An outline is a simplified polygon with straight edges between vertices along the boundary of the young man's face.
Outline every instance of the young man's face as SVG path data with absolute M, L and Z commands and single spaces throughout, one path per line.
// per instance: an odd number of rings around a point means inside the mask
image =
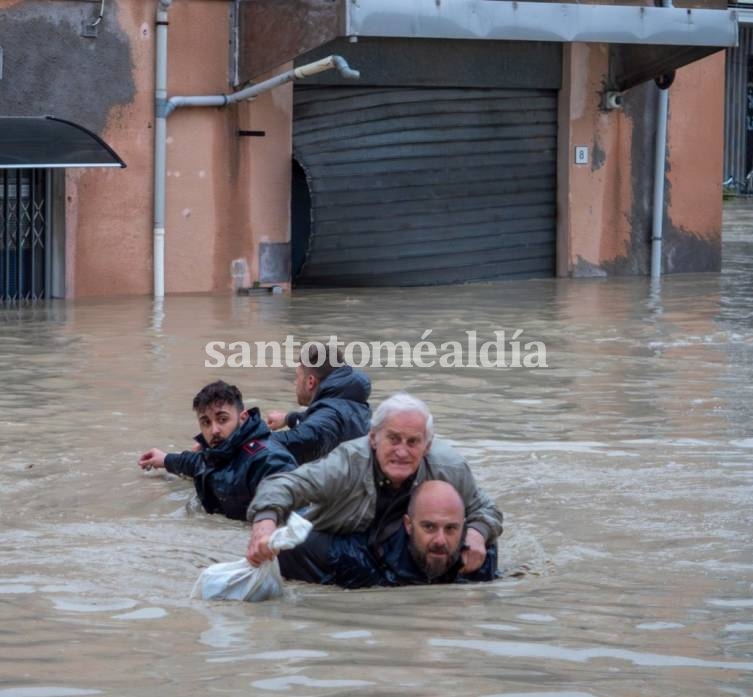
M 208 445 L 213 448 L 218 446 L 224 441 L 247 419 L 248 415 L 246 411 L 240 412 L 235 405 L 228 403 L 214 403 L 198 414 L 198 421 L 201 432 Z
M 318 386 L 318 382 L 316 378 L 312 373 L 306 374 L 303 364 L 296 367 L 296 377 L 295 382 L 296 396 L 298 404 L 302 406 L 308 406 L 311 402 Z

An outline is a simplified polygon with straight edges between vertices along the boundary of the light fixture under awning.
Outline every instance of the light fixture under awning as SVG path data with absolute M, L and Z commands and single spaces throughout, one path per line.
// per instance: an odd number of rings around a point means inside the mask
M 49 116 L 43 117 L 0 117 L 0 169 L 64 168 L 69 167 L 126 167 L 125 163 L 112 148 L 94 133 L 74 123 Z

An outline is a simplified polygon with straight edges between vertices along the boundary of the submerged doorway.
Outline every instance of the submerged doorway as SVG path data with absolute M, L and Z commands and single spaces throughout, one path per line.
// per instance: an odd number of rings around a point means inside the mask
M 294 286 L 301 273 L 308 252 L 311 230 L 311 197 L 305 171 L 297 160 L 293 159 L 292 165 L 291 188 L 291 279 Z
M 0 300 L 37 300 L 50 296 L 51 235 L 50 224 L 50 172 L 44 169 L 9 169 L 0 171 Z

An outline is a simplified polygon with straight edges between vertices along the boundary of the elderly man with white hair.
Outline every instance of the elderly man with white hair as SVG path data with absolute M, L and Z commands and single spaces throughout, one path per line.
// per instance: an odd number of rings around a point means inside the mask
M 487 495 L 479 489 L 465 459 L 446 442 L 433 436 L 433 418 L 425 402 L 405 393 L 399 393 L 385 400 L 376 410 L 368 436 L 343 443 L 325 458 L 303 465 L 292 472 L 271 476 L 261 483 L 247 513 L 247 520 L 254 522 L 246 558 L 255 566 L 274 557 L 266 542 L 279 524 L 283 524 L 291 511 L 307 506 L 306 517 L 312 521 L 315 530 L 340 535 L 368 532 L 369 542 L 375 549 L 399 528 L 406 513 L 412 490 L 424 481 L 441 480 L 450 483 L 460 495 L 465 507 L 466 534 L 462 552 L 463 572 L 470 573 L 480 568 L 485 561 L 487 550 L 502 532 L 502 514 Z

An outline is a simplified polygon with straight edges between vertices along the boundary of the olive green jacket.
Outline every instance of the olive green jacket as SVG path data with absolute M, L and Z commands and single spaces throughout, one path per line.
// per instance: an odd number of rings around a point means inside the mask
M 374 479 L 373 453 L 366 436 L 342 444 L 324 458 L 305 464 L 290 472 L 272 475 L 261 482 L 254 498 L 247 511 L 247 520 L 252 521 L 275 517 L 278 522 L 285 521 L 291 511 L 310 505 L 305 514 L 318 531 L 342 534 L 367 531 L 374 520 L 377 497 L 376 485 Z M 434 438 L 430 449 L 419 466 L 414 483 L 414 488 L 426 480 L 443 480 L 453 485 L 465 503 L 467 524 L 480 532 L 489 545 L 502 533 L 502 514 L 488 496 L 478 488 L 468 465 L 460 453 L 440 438 Z

